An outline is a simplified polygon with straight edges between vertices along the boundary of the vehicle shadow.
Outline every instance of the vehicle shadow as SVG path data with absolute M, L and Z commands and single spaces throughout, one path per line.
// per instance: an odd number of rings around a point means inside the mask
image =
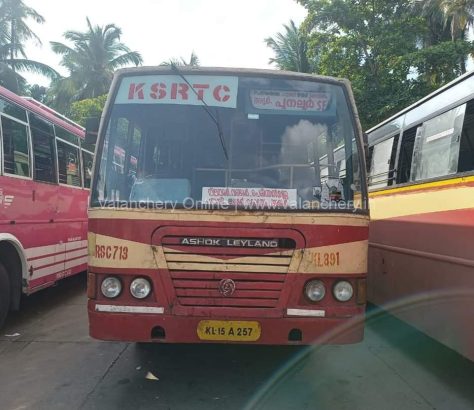
M 371 330 L 389 346 L 397 351 L 397 358 L 387 353 L 389 349 L 373 347 L 373 352 L 388 361 L 397 359 L 398 365 L 403 366 L 407 363 L 422 369 L 424 374 L 429 374 L 444 390 L 449 391 L 455 396 L 474 406 L 474 363 L 461 355 L 430 337 L 384 310 L 374 305 L 368 305 L 366 327 Z M 405 309 L 417 309 L 417 305 L 401 307 Z M 438 326 L 444 326 L 441 321 Z

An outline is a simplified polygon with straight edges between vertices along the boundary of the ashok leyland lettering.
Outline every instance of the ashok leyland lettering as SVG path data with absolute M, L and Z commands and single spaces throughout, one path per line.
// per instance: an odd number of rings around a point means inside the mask
M 89 214 L 89 242 L 88 309 L 91 335 L 97 339 L 171 343 L 232 342 L 267 344 L 352 343 L 362 339 L 367 263 L 368 217 L 362 137 L 350 88 L 346 81 L 309 75 L 261 70 L 179 68 L 173 67 L 122 69 L 115 76 L 100 127 Z

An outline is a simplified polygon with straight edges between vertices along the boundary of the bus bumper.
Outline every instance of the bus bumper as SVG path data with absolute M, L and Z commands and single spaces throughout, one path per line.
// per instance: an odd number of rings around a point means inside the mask
M 95 307 L 96 303 L 89 301 L 88 307 L 90 336 L 96 339 L 113 341 L 172 343 L 239 343 L 269 345 L 347 344 L 360 342 L 363 338 L 364 332 L 364 306 L 359 307 L 359 314 L 350 318 L 287 317 L 277 318 L 267 318 L 205 317 L 170 315 L 165 314 L 135 313 L 98 312 Z M 257 340 L 250 340 L 222 339 L 221 335 L 202 337 L 202 323 L 210 320 L 214 323 L 234 321 L 241 323 L 258 323 L 260 334 Z M 197 329 L 201 327 L 201 336 Z

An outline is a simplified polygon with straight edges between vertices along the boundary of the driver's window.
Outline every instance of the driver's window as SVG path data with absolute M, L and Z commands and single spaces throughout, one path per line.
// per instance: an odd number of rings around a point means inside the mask
M 261 180 L 262 167 L 267 166 L 267 162 L 262 156 L 262 133 L 257 120 L 250 120 L 239 118 L 232 121 L 230 144 L 230 156 L 229 160 L 230 176 L 230 185 L 236 187 L 263 187 L 264 185 Z
M 146 135 L 141 144 L 141 164 L 139 164 L 139 177 L 184 177 L 182 176 L 190 177 L 186 159 L 183 153 L 187 151 L 182 148 L 186 138 L 186 133 L 184 127 L 180 124 L 168 124 L 160 127 L 151 127 L 147 130 Z M 164 130 L 172 130 L 172 132 L 167 132 Z
M 258 125 L 258 120 L 233 120 L 231 135 L 231 169 L 254 169 L 261 166 L 261 144 L 262 138 L 261 131 Z

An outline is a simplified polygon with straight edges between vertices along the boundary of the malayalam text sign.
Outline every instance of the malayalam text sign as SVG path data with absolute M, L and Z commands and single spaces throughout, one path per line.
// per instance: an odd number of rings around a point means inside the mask
M 329 105 L 330 99 L 328 93 L 318 92 L 290 91 L 274 90 L 251 90 L 250 93 L 251 102 L 253 107 L 259 110 L 288 111 L 305 112 L 322 112 L 327 110 Z
M 207 204 L 229 206 L 237 206 L 247 208 L 254 208 L 258 207 L 267 208 L 289 208 L 295 206 L 297 199 L 296 189 L 257 188 L 216 187 L 202 187 L 202 202 Z

